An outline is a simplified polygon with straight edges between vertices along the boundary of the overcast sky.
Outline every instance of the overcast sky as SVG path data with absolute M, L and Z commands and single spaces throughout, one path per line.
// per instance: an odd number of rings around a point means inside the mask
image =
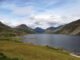
M 39 27 L 46 28 L 50 26 L 56 26 L 54 27 L 61 25 L 71 22 L 80 18 L 80 0 L 0 0 L 0 21 L 4 22 L 6 24 L 11 26 L 15 26 L 21 24 L 25 24 L 33 28 L 35 27 Z

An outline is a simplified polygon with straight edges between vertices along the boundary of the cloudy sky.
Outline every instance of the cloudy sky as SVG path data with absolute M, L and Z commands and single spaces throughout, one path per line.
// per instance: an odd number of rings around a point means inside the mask
M 56 26 L 54 27 L 61 25 L 71 22 L 80 18 L 80 0 L 0 0 L 0 21 L 1 21 L 6 24 L 11 26 L 15 26 L 21 24 L 25 24 L 33 28 L 35 27 L 39 27 L 46 28 L 50 26 Z

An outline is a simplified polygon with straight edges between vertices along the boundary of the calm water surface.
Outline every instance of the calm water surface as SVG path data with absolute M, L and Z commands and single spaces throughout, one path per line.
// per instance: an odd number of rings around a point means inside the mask
M 51 47 L 62 48 L 67 50 L 71 52 L 80 53 L 80 36 L 72 36 L 64 35 L 50 34 L 29 34 L 27 35 L 26 35 L 22 37 L 22 41 L 26 43 L 31 43 L 37 45 L 45 45 L 43 46 L 47 45 Z

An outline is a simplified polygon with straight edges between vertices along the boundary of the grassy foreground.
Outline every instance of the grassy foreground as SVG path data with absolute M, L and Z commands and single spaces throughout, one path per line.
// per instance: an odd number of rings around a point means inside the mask
M 0 53 L 2 53 L 6 55 L 8 57 L 12 59 L 12 58 L 18 58 L 18 60 L 80 60 L 80 58 L 78 58 L 71 56 L 65 52 L 60 51 L 56 49 L 48 48 L 49 47 L 36 46 L 31 44 L 27 44 L 18 42 L 8 41 L 0 41 Z M 15 60 L 17 59 L 13 59 Z M 5 58 L 5 60 L 6 60 L 6 59 Z

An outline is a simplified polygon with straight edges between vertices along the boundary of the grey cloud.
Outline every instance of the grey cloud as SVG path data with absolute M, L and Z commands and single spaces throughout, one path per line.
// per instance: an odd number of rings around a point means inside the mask
M 46 23 L 50 26 L 55 26 L 53 27 L 57 26 L 56 27 L 60 25 L 59 23 L 55 22 L 48 22 Z

